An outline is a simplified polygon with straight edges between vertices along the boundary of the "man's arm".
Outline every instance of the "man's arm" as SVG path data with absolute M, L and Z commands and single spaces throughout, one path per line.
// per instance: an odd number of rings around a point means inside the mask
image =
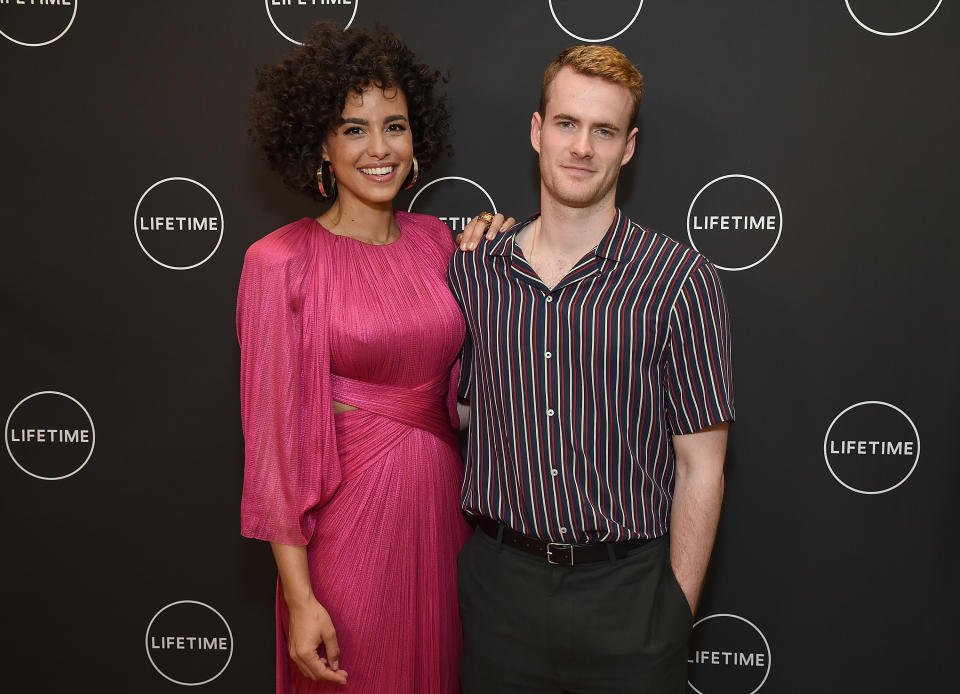
M 673 436 L 676 464 L 675 486 L 670 523 L 670 560 L 677 579 L 686 596 L 693 613 L 696 609 L 715 537 L 720 513 L 724 486 L 723 466 L 729 426 L 727 421 L 691 434 Z

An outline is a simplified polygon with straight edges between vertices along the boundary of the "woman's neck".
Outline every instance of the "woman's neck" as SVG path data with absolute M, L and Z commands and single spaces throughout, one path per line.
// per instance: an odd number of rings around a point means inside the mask
M 334 234 L 348 236 L 364 242 L 376 244 L 387 244 L 399 238 L 400 230 L 395 218 L 392 203 L 371 203 L 359 200 L 350 196 L 338 196 L 331 207 L 317 218 L 317 221 Z

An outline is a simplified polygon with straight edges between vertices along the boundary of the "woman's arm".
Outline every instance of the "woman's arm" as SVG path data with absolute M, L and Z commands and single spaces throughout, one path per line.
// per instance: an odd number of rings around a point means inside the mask
M 281 579 L 284 595 L 289 611 L 289 624 L 288 639 L 289 655 L 303 675 L 313 680 L 322 680 L 346 684 L 347 672 L 339 668 L 340 652 L 332 620 L 326 610 L 317 600 L 311 587 L 305 547 L 270 542 Z M 317 651 L 322 644 L 327 657 L 321 657 Z

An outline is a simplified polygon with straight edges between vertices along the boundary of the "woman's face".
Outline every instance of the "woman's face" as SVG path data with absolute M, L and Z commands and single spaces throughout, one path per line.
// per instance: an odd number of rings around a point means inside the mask
M 397 88 L 367 87 L 361 95 L 353 91 L 348 94 L 342 116 L 344 122 L 334 129 L 326 138 L 323 148 L 324 160 L 330 161 L 337 180 L 338 194 L 341 199 L 352 197 L 368 204 L 389 205 L 400 190 L 412 167 L 413 147 L 405 95 Z

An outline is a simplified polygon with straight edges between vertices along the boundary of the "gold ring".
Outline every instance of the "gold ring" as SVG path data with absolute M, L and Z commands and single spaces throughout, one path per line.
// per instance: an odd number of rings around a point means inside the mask
M 492 223 L 494 216 L 491 212 L 484 212 L 477 215 L 478 218 L 484 220 L 488 224 Z

